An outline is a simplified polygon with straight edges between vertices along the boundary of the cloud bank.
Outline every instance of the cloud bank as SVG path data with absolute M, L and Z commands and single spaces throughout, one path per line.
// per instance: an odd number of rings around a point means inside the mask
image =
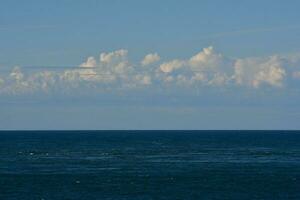
M 189 58 L 183 59 L 176 58 L 169 60 L 163 60 L 158 53 L 150 53 L 136 63 L 130 61 L 128 55 L 128 50 L 122 49 L 115 51 L 102 53 L 97 57 L 89 57 L 81 64 L 74 68 L 58 70 L 40 68 L 40 70 L 31 71 L 21 67 L 14 67 L 11 71 L 6 73 L 0 70 L 0 94 L 29 94 L 37 92 L 46 92 L 46 93 L 58 91 L 63 92 L 71 92 L 75 90 L 84 90 L 88 88 L 96 93 L 119 90 L 145 90 L 178 88 L 181 87 L 192 91 L 196 88 L 223 87 L 243 87 L 256 90 L 264 87 L 279 88 L 283 88 L 287 87 L 295 81 L 300 80 L 300 56 L 288 56 L 274 55 L 269 57 L 251 58 L 229 58 L 217 52 L 210 46 L 197 53 Z

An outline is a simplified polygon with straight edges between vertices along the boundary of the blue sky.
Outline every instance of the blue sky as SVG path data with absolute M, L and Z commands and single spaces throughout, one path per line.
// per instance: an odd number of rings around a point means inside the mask
M 246 1 L 231 0 L 225 1 L 203 0 L 172 1 L 114 0 L 58 0 L 46 1 L 30 0 L 26 1 L 2 0 L 0 10 L 0 129 L 299 129 L 300 109 L 299 101 L 300 65 L 300 26 L 299 1 L 260 0 Z

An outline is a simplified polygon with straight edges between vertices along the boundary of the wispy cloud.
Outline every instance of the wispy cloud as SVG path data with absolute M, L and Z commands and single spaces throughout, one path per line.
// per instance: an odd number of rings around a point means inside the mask
M 239 29 L 231 31 L 215 33 L 210 33 L 210 34 L 198 37 L 198 39 L 210 39 L 217 38 L 230 37 L 234 36 L 245 35 L 261 33 L 274 32 L 287 31 L 296 30 L 300 29 L 300 26 L 298 25 L 291 25 L 289 26 L 268 27 L 263 27 L 244 29 Z
M 29 31 L 42 30 L 55 29 L 60 28 L 56 25 L 0 25 L 0 32 L 15 31 Z

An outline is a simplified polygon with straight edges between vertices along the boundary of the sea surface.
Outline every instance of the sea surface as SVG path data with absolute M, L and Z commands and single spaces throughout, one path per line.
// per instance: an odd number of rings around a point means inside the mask
M 221 200 L 232 199 L 236 200 L 259 199 L 269 200 L 284 199 L 300 199 L 300 132 L 278 131 L 67 131 L 36 132 L 28 131 L 9 132 L 1 131 L 0 136 L 0 200 L 12 199 L 25 200 L 62 200 L 66 199 L 133 200 L 196 200 L 208 199 Z

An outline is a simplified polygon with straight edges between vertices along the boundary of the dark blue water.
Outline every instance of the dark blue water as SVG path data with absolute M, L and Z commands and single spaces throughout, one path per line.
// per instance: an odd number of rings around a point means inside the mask
M 181 199 L 193 200 L 206 199 L 234 199 L 238 200 L 249 199 L 300 199 L 300 132 L 288 132 L 284 131 L 270 132 L 259 131 L 245 132 L 224 131 L 220 132 L 208 131 L 196 132 L 182 131 L 160 131 L 104 132 L 93 132 L 83 131 L 81 132 L 0 132 L 0 199 L 19 199 L 23 200 L 46 199 L 90 199 L 133 200 L 168 199 L 172 200 Z

